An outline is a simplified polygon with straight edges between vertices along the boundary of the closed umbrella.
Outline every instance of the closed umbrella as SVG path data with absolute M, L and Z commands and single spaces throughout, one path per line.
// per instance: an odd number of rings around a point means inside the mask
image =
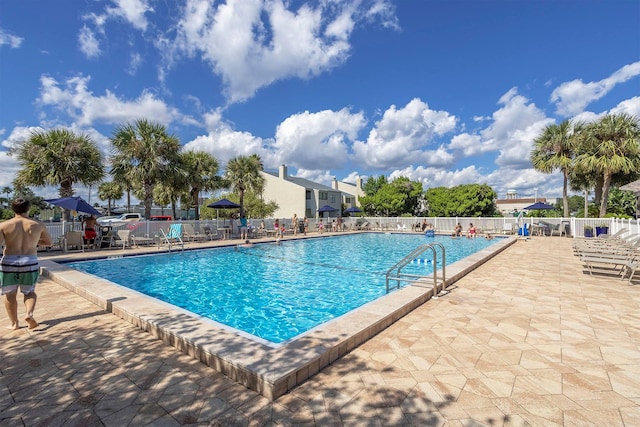
M 67 197 L 56 199 L 49 199 L 45 200 L 47 203 L 64 208 L 70 210 L 85 213 L 91 215 L 101 216 L 103 214 L 97 210 L 83 199 L 80 197 L 74 196 L 72 197 Z

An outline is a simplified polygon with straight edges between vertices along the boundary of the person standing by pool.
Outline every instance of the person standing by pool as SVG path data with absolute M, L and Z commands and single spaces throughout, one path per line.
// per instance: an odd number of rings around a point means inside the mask
M 37 245 L 52 246 L 52 239 L 44 224 L 29 218 L 28 213 L 31 204 L 29 200 L 18 198 L 12 202 L 12 208 L 16 217 L 0 223 L 0 245 L 4 244 L 3 256 L 0 262 L 0 282 L 1 294 L 5 296 L 5 307 L 12 325 L 7 328 L 15 330 L 19 329 L 17 298 L 18 288 L 23 293 L 26 312 L 26 322 L 31 330 L 39 326 L 33 316 L 37 298 L 35 287 L 39 274 L 39 268 L 37 256 Z
M 307 217 L 305 216 L 303 220 L 304 235 L 306 236 L 307 234 L 309 222 Z
M 297 214 L 294 213 L 291 223 L 292 223 L 293 233 L 295 235 L 297 235 L 298 231 L 298 219 Z
M 242 240 L 246 240 L 247 238 L 247 220 L 245 215 L 241 215 L 243 216 L 240 219 L 240 239 Z
M 85 243 L 89 244 L 93 244 L 97 236 L 96 229 L 95 230 L 96 224 L 96 219 L 95 215 L 91 215 L 85 218 L 83 222 L 84 232 L 84 237 Z

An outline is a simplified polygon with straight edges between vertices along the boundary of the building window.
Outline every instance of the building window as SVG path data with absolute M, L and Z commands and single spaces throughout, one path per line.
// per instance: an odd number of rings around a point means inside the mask
M 319 194 L 319 200 L 328 200 L 328 192 L 324 191 L 320 191 Z
M 330 200 L 332 204 L 335 204 L 336 202 L 336 196 L 335 194 L 331 194 L 331 200 Z
M 345 204 L 350 205 L 352 203 L 352 199 L 349 197 L 345 197 Z
M 310 190 L 306 190 L 306 200 L 311 200 L 311 192 Z

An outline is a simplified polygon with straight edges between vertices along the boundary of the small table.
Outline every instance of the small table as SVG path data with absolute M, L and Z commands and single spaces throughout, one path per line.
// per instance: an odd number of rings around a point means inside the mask
M 222 240 L 225 240 L 230 239 L 231 233 L 231 227 L 229 226 L 224 226 L 218 228 L 221 232 L 222 230 Z

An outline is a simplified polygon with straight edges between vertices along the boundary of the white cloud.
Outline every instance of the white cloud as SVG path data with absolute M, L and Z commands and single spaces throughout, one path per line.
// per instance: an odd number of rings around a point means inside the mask
M 21 45 L 24 39 L 20 37 L 13 35 L 1 28 L 0 29 L 0 46 L 7 45 L 13 48 L 19 48 Z
M 148 22 L 145 15 L 148 12 L 153 12 L 153 9 L 146 0 L 112 0 L 116 7 L 107 7 L 106 10 L 107 15 L 111 17 L 120 17 L 137 29 L 143 31 L 147 30 Z
M 293 115 L 284 120 L 277 128 L 273 148 L 278 154 L 279 163 L 289 164 L 297 168 L 312 170 L 341 168 L 347 160 L 349 153 L 349 142 L 355 140 L 358 133 L 366 123 L 362 112 L 353 114 L 346 108 L 336 112 L 328 110 L 312 113 L 306 112 Z
M 97 58 L 101 53 L 99 42 L 96 38 L 94 32 L 86 26 L 83 26 L 79 33 L 78 38 L 79 46 L 80 50 L 86 57 L 90 59 Z
M 255 136 L 248 132 L 235 131 L 230 124 L 223 120 L 220 111 L 213 111 L 206 114 L 204 118 L 205 123 L 208 134 L 197 137 L 184 145 L 184 150 L 199 151 L 203 151 L 211 154 L 219 160 L 221 169 L 224 169 L 226 163 L 232 158 L 240 155 L 247 156 L 254 154 L 258 154 L 261 158 L 266 166 L 273 163 L 273 154 L 266 147 L 270 142 Z
M 483 153 L 500 151 L 496 163 L 501 166 L 518 165 L 522 166 L 530 164 L 530 153 L 534 139 L 545 125 L 552 121 L 528 99 L 518 94 L 517 88 L 512 88 L 499 99 L 499 103 L 503 106 L 492 114 L 493 122 L 487 127 L 476 134 L 461 133 L 453 137 L 446 149 L 453 150 L 460 150 L 466 156 L 471 156 Z
M 164 53 L 169 66 L 182 55 L 193 56 L 200 55 L 222 79 L 225 85 L 225 94 L 230 104 L 251 98 L 257 90 L 279 80 L 294 77 L 306 79 L 320 74 L 344 62 L 348 56 L 351 47 L 348 41 L 358 19 L 365 16 L 358 9 L 362 2 L 352 3 L 320 2 L 315 8 L 305 3 L 296 10 L 290 10 L 282 0 L 265 1 L 261 0 L 231 0 L 217 6 L 208 0 L 189 0 L 184 8 L 182 17 L 177 26 L 177 38 L 172 41 L 163 38 L 157 45 Z M 389 7 L 384 7 L 386 3 L 379 0 L 367 11 L 367 19 L 377 16 L 385 22 L 390 22 Z
M 457 121 L 455 117 L 444 111 L 431 110 L 426 103 L 417 98 L 410 101 L 405 107 L 398 110 L 394 104 L 386 110 L 381 119 L 370 132 L 367 141 L 356 141 L 353 146 L 354 156 L 357 161 L 365 167 L 371 167 L 377 169 L 387 169 L 400 167 L 404 164 L 420 163 L 430 165 L 450 165 L 454 159 L 443 147 L 438 147 L 434 150 L 427 148 L 433 145 L 436 138 L 454 130 Z
M 79 76 L 70 78 L 61 84 L 52 77 L 42 76 L 40 97 L 38 99 L 39 104 L 43 106 L 50 106 L 65 113 L 74 120 L 76 124 L 82 127 L 92 126 L 97 123 L 112 124 L 119 124 L 142 118 L 151 118 L 156 122 L 167 125 L 175 121 L 188 121 L 189 117 L 184 117 L 174 108 L 169 106 L 150 92 L 144 91 L 135 100 L 124 100 L 119 98 L 107 89 L 103 96 L 96 96 L 87 88 L 91 77 Z
M 631 98 L 630 98 L 621 102 L 610 110 L 609 113 L 614 114 L 618 114 L 625 113 L 633 116 L 640 117 L 640 96 L 636 96 Z
M 129 75 L 135 75 L 142 64 L 143 60 L 142 61 L 142 56 L 138 53 L 132 53 L 130 57 L 129 65 L 126 71 Z
M 588 104 L 603 97 L 613 89 L 617 85 L 625 82 L 639 75 L 640 75 L 640 61 L 626 65 L 615 72 L 610 76 L 600 81 L 585 83 L 580 79 L 564 83 L 557 87 L 552 93 L 550 99 L 552 103 L 556 103 L 556 110 L 557 114 L 567 117 L 579 114 L 585 109 Z

